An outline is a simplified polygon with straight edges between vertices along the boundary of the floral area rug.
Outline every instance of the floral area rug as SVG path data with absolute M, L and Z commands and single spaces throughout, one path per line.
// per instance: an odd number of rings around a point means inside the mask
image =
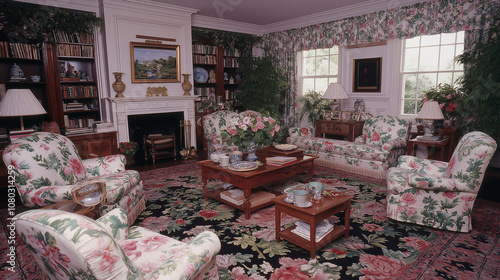
M 473 230 L 467 234 L 441 231 L 415 225 L 406 224 L 390 220 L 385 217 L 385 186 L 340 176 L 329 169 L 316 167 L 313 179 L 354 195 L 352 203 L 350 238 L 340 238 L 319 250 L 314 259 L 310 259 L 309 252 L 286 241 L 275 242 L 275 218 L 274 205 L 252 213 L 251 218 L 246 220 L 243 212 L 211 199 L 205 202 L 201 186 L 201 170 L 195 163 L 178 166 L 141 172 L 147 198 L 147 208 L 134 223 L 183 241 L 205 230 L 214 231 L 219 237 L 223 246 L 217 258 L 220 279 L 499 279 L 500 271 L 500 209 L 478 205 L 473 210 Z M 23 241 L 17 235 L 15 250 L 17 255 L 14 273 L 9 271 L 8 222 L 8 213 L 4 208 L 0 213 L 0 279 L 41 279 L 40 272 Z M 309 178 L 305 174 L 266 187 L 280 190 L 290 184 L 309 182 Z M 342 213 L 331 218 L 330 223 L 343 224 Z M 296 218 L 283 215 L 282 224 L 293 224 Z M 25 210 L 22 206 L 17 212 Z
M 500 209 L 476 206 L 473 211 L 473 230 L 468 234 L 441 231 L 419 226 L 397 222 L 386 218 L 385 186 L 341 177 L 328 168 L 316 167 L 313 179 L 353 194 L 351 217 L 351 226 L 349 238 L 341 238 L 317 251 L 315 259 L 310 259 L 309 252 L 287 241 L 275 242 L 275 212 L 272 206 L 253 212 L 250 219 L 246 220 L 243 212 L 212 199 L 205 201 L 203 195 L 200 169 L 195 163 L 141 173 L 144 183 L 148 201 L 146 210 L 140 216 L 135 224 L 181 240 L 187 239 L 204 230 L 214 231 L 221 239 L 222 247 L 217 259 L 221 279 L 496 279 L 500 273 L 500 250 L 499 246 L 500 228 Z M 306 183 L 311 180 L 305 174 L 266 187 L 281 190 L 288 185 L 298 182 Z M 292 225 L 297 219 L 284 214 L 282 224 Z M 333 223 L 343 225 L 343 213 L 328 220 Z

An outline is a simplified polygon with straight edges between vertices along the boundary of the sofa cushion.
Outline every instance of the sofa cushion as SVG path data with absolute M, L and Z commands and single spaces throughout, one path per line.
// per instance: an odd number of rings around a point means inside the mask
M 372 117 L 366 120 L 363 129 L 363 136 L 366 142 L 365 144 L 375 146 L 381 146 L 387 142 L 391 141 L 396 139 L 407 140 L 409 135 L 409 122 L 405 120 L 390 116 L 375 116 L 377 117 Z

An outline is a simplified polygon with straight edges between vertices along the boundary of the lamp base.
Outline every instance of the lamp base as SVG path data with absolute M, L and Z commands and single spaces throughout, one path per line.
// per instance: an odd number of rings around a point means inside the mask
M 433 120 L 426 120 L 426 122 L 424 128 L 424 137 L 430 137 L 434 136 L 435 130 L 435 128 L 433 124 Z

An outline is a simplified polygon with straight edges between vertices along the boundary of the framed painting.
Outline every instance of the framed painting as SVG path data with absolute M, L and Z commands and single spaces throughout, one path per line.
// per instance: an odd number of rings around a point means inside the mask
M 351 112 L 351 114 L 349 120 L 352 121 L 358 121 L 359 119 L 359 112 Z
M 357 59 L 354 59 L 353 72 L 354 70 L 353 79 L 353 92 L 381 92 L 381 68 L 382 58 Z
M 339 111 L 332 111 L 332 120 L 340 120 L 340 116 L 341 112 Z
M 342 111 L 340 116 L 340 120 L 343 121 L 349 121 L 350 119 L 351 111 Z
M 148 43 L 130 42 L 132 77 L 132 83 L 171 83 L 180 82 L 180 66 L 179 45 L 156 44 Z

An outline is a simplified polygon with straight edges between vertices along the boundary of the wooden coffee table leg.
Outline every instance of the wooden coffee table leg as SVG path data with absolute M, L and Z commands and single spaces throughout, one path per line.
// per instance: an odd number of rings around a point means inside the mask
M 351 204 L 351 200 L 348 200 L 347 205 L 347 207 L 345 211 L 345 238 L 347 238 L 349 237 L 350 225 L 350 218 Z
M 250 208 L 251 204 L 250 199 L 251 193 L 251 189 L 245 189 L 244 192 L 244 200 L 243 204 L 245 215 L 245 219 L 250 219 Z
M 204 193 L 205 199 L 205 201 L 208 201 L 208 196 L 207 181 L 208 181 L 206 177 L 204 176 L 202 176 L 203 187 L 202 188 Z
M 310 255 L 311 259 L 313 259 L 315 258 L 315 254 L 316 236 L 316 225 L 313 219 L 312 221 L 309 221 L 310 229 Z
M 275 204 L 275 225 L 276 237 L 276 241 L 279 242 L 280 240 L 281 222 L 281 207 L 279 204 Z

